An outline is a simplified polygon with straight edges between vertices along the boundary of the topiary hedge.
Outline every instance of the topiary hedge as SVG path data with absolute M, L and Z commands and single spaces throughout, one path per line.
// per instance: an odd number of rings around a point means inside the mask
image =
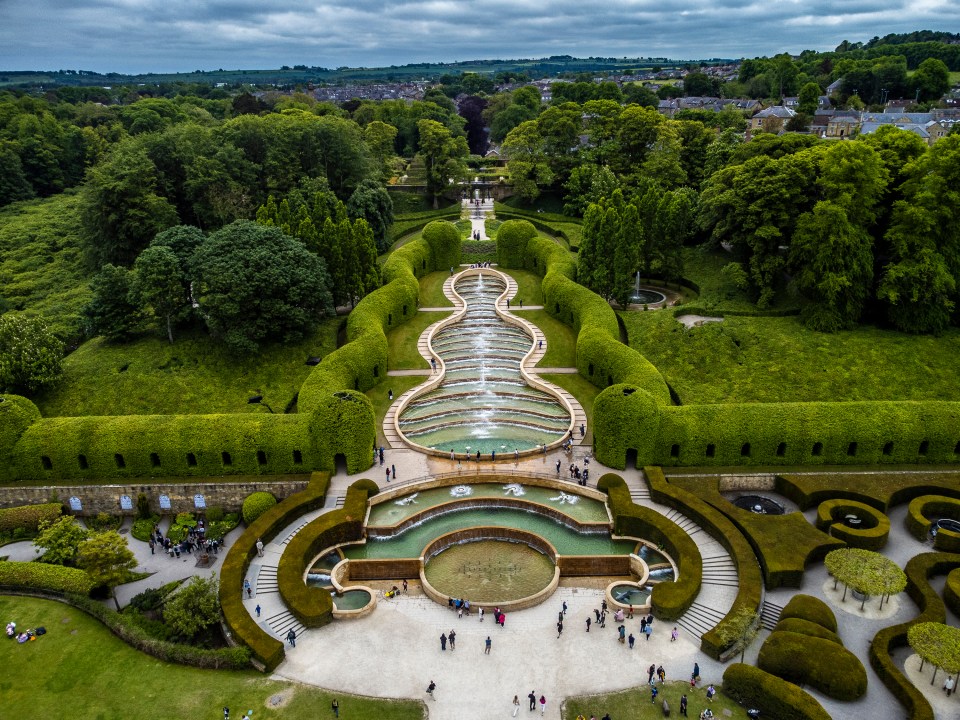
M 760 650 L 757 665 L 762 670 L 798 685 L 809 685 L 828 696 L 841 701 L 855 700 L 863 695 L 867 688 L 867 678 L 864 666 L 859 659 L 848 650 L 831 640 L 814 636 L 784 631 L 775 631 L 765 640 Z
M 497 232 L 497 262 L 501 267 L 512 268 L 523 268 L 528 258 L 527 247 L 530 240 L 538 235 L 536 228 L 529 222 L 525 220 L 506 220 L 499 228 Z
M 629 490 L 623 478 L 614 474 L 605 474 L 598 482 L 598 489 L 608 493 L 615 534 L 646 539 L 663 547 L 677 565 L 678 575 L 675 581 L 654 584 L 651 596 L 652 610 L 657 617 L 666 620 L 676 620 L 692 605 L 700 591 L 702 582 L 702 558 L 696 543 L 676 524 L 653 510 L 635 504 L 631 498 Z
M 62 505 L 58 503 L 48 503 L 46 504 L 31 505 L 0 509 L 0 533 L 12 533 L 18 530 L 33 534 L 37 532 L 42 522 L 54 522 L 62 514 Z
M 907 530 L 917 539 L 925 542 L 930 536 L 931 528 L 935 519 L 948 518 L 960 521 L 960 500 L 940 495 L 923 495 L 913 499 L 909 504 L 905 522 Z M 948 540 L 947 545 L 951 544 L 951 535 L 957 535 L 948 531 L 942 531 Z M 960 551 L 960 547 L 954 548 L 937 547 L 945 551 L 956 552 Z M 938 532 L 936 540 L 940 540 L 940 532 Z
M 817 528 L 845 542 L 851 547 L 877 551 L 883 548 L 887 544 L 890 528 L 889 518 L 881 512 L 866 504 L 851 500 L 834 499 L 825 501 L 818 507 L 816 524 Z M 860 518 L 862 526 L 854 528 L 845 524 L 844 519 L 847 514 L 853 514 Z
M 909 628 L 915 624 L 925 622 L 945 622 L 946 615 L 944 603 L 929 582 L 930 576 L 948 574 L 960 566 L 960 554 L 936 553 L 925 553 L 913 557 L 904 568 L 907 578 L 907 593 L 920 609 L 920 613 L 909 622 L 884 628 L 875 635 L 869 650 L 870 664 L 881 680 L 906 708 L 909 720 L 934 720 L 935 716 L 932 708 L 921 691 L 906 677 L 892 655 L 896 651 L 909 645 L 907 635 Z
M 794 684 L 754 667 L 740 663 L 735 663 L 727 667 L 723 675 L 723 692 L 745 706 L 760 709 L 762 717 L 776 718 L 778 720 L 830 720 L 830 716 L 813 697 Z
M 277 500 L 270 492 L 253 492 L 244 499 L 242 506 L 242 515 L 244 520 L 247 525 L 251 524 L 265 512 L 277 504 Z
M 960 615 L 960 569 L 954 569 L 948 575 L 945 584 L 943 594 L 943 598 L 946 605 L 955 615 Z
M 774 632 L 780 631 L 789 632 L 820 638 L 841 645 L 843 644 L 841 638 L 836 633 L 829 630 L 816 623 L 799 618 L 794 617 L 780 620 L 774 628 Z
M 304 575 L 309 563 L 323 550 L 345 542 L 358 540 L 362 537 L 363 523 L 368 498 L 378 491 L 377 485 L 369 480 L 363 479 L 352 484 L 348 489 L 343 507 L 323 514 L 301 529 L 287 545 L 279 562 L 277 576 L 279 592 L 291 613 L 306 627 L 319 627 L 332 621 L 333 602 L 330 594 L 326 589 L 306 586 Z
M 818 598 L 803 594 L 798 594 L 793 596 L 781 612 L 780 619 L 795 618 L 814 623 L 826 629 L 832 633 L 837 633 L 838 625 L 834 613 L 826 603 Z
M 256 546 L 257 538 L 269 542 L 295 519 L 308 512 L 323 507 L 330 479 L 330 472 L 314 472 L 307 488 L 286 498 L 257 518 L 232 545 L 223 561 L 220 573 L 220 602 L 225 625 L 234 640 L 250 649 L 253 656 L 269 673 L 284 659 L 284 644 L 263 630 L 243 605 L 242 586 L 250 563 L 257 553 Z
M 5 482 L 17 479 L 16 469 L 13 460 L 13 452 L 16 445 L 27 428 L 41 419 L 41 413 L 34 403 L 25 397 L 9 394 L 0 394 L 0 482 Z
M 61 593 L 72 593 L 80 595 L 89 595 L 96 585 L 86 572 L 78 569 L 36 562 L 16 562 L 0 561 L 0 588 L 51 591 Z
M 461 261 L 461 238 L 460 233 L 456 226 L 451 222 L 436 220 L 428 224 L 423 230 L 422 237 L 430 247 L 434 268 L 439 269 L 446 267 L 458 267 Z
M 726 616 L 711 630 L 701 637 L 701 650 L 714 659 L 718 659 L 731 646 L 722 642 L 718 630 L 723 624 L 736 616 L 744 609 L 758 613 L 762 602 L 763 582 L 760 568 L 749 542 L 729 519 L 707 503 L 683 489 L 669 485 L 660 467 L 645 467 L 644 471 L 649 484 L 653 501 L 673 508 L 687 515 L 726 549 L 735 565 L 739 582 L 736 598 Z

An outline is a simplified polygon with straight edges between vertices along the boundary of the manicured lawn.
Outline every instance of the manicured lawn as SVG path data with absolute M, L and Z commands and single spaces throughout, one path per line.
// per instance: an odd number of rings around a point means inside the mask
M 518 286 L 516 295 L 512 298 L 510 298 L 512 306 L 522 300 L 525 305 L 543 305 L 543 298 L 541 289 L 542 277 L 532 272 L 523 270 L 509 269 L 510 270 L 501 270 L 515 279 Z
M 449 271 L 438 271 L 427 274 L 420 279 L 420 307 L 447 307 L 452 305 L 443 292 L 443 284 L 450 275 Z
M 44 416 L 268 412 L 264 406 L 248 405 L 247 398 L 259 394 L 276 413 L 282 413 L 312 369 L 304 363 L 309 357 L 322 357 L 336 348 L 337 328 L 342 318 L 328 318 L 306 339 L 298 343 L 269 345 L 253 356 L 238 356 L 228 351 L 225 346 L 199 331 L 181 333 L 172 345 L 157 335 L 144 336 L 130 343 L 112 344 L 100 338 L 87 342 L 64 360 L 64 380 L 55 388 L 35 399 Z
M 544 358 L 538 363 L 538 367 L 573 367 L 576 363 L 576 337 L 572 329 L 566 324 L 550 315 L 544 310 L 519 310 L 513 307 L 512 312 L 536 325 L 543 331 L 546 338 L 546 352 Z
M 667 312 L 621 312 L 628 331 L 630 346 L 644 354 L 660 371 L 685 403 L 893 400 L 960 400 L 960 373 L 956 371 L 960 347 L 960 330 L 953 328 L 940 337 L 916 336 L 868 327 L 832 335 L 808 331 L 797 317 L 726 317 L 725 321 L 687 330 Z
M 377 444 L 384 447 L 386 443 L 383 433 L 383 420 L 388 409 L 400 394 L 426 380 L 426 376 L 397 376 L 388 377 L 365 393 L 373 401 L 376 418 Z M 393 390 L 394 401 L 389 400 L 389 390 Z
M 587 418 L 587 431 L 584 443 L 590 446 L 593 442 L 592 433 L 592 422 L 593 402 L 601 390 L 577 374 L 543 374 L 542 378 L 564 389 L 574 396 L 583 407 Z
M 562 709 L 563 720 L 574 720 L 580 712 L 588 719 L 592 713 L 598 718 L 607 713 L 615 720 L 650 720 L 663 717 L 661 703 L 666 698 L 671 710 L 671 717 L 679 717 L 680 696 L 686 692 L 688 699 L 688 718 L 697 718 L 702 710 L 709 706 L 717 719 L 746 719 L 746 710 L 719 691 L 712 702 L 707 702 L 705 698 L 706 687 L 691 689 L 688 682 L 668 682 L 658 686 L 659 694 L 655 703 L 651 703 L 651 691 L 647 685 L 625 691 L 614 693 L 572 697 L 566 700 Z M 637 680 L 645 680 L 645 675 Z
M 686 248 L 683 255 L 684 267 L 683 276 L 697 284 L 700 289 L 700 296 L 694 303 L 698 308 L 712 310 L 742 311 L 756 313 L 757 309 L 747 292 L 738 288 L 720 273 L 723 267 L 734 261 L 733 257 L 723 250 L 709 251 L 698 248 Z M 772 309 L 781 310 L 797 307 L 797 303 L 781 291 L 776 298 Z
M 408 701 L 383 701 L 330 693 L 304 685 L 274 681 L 254 671 L 233 672 L 196 669 L 165 663 L 130 648 L 95 620 L 73 608 L 53 601 L 0 595 L 0 616 L 17 622 L 18 628 L 46 627 L 49 633 L 24 645 L 5 640 L 0 645 L 0 664 L 3 668 L 0 690 L 3 700 L 3 715 L 24 720 L 45 720 L 68 717 L 72 720 L 127 720 L 134 717 L 161 720 L 222 717 L 222 707 L 230 707 L 232 717 L 238 717 L 253 709 L 253 718 L 281 718 L 293 720 L 332 716 L 329 709 L 332 698 L 337 697 L 343 717 L 355 720 L 389 718 L 399 720 L 423 718 L 423 703 Z M 271 697 L 284 701 L 281 707 L 271 707 Z
M 420 354 L 417 347 L 418 340 L 425 329 L 440 320 L 448 316 L 448 313 L 434 312 L 417 312 L 413 317 L 390 331 L 387 335 L 389 351 L 389 369 L 393 370 L 408 369 L 424 369 L 429 368 L 429 364 Z
M 79 335 L 81 311 L 90 299 L 89 282 L 90 276 L 84 260 L 79 225 L 78 196 L 72 193 L 64 193 L 51 198 L 12 204 L 0 210 L 0 313 L 9 310 L 20 310 L 43 316 L 56 334 L 66 339 Z

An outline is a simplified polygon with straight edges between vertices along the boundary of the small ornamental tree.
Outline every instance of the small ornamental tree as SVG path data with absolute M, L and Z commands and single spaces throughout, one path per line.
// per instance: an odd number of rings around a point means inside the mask
M 41 558 L 41 562 L 60 565 L 72 565 L 76 557 L 79 547 L 89 536 L 88 531 L 78 524 L 72 516 L 64 516 L 53 522 L 42 522 L 39 527 L 40 533 L 34 541 L 34 546 L 46 550 Z
M 906 586 L 906 576 L 902 569 L 889 559 L 877 552 L 854 548 L 843 548 L 829 552 L 823 561 L 827 569 L 835 578 L 835 589 L 838 582 L 843 582 L 846 587 L 841 601 L 845 601 L 847 587 L 864 595 L 861 607 L 862 611 L 868 596 L 875 595 L 881 596 L 881 606 L 885 597 L 902 592 Z
M 740 652 L 740 662 L 744 661 L 745 652 L 758 634 L 761 627 L 759 613 L 749 608 L 741 608 L 735 615 L 718 627 L 718 634 L 724 646 Z
M 921 658 L 921 671 L 925 662 L 931 662 L 934 666 L 934 672 L 931 681 L 931 685 L 935 682 L 937 669 L 941 668 L 950 674 L 960 673 L 960 629 L 940 623 L 930 622 L 925 622 L 912 625 L 908 631 L 908 642 L 911 647 Z
M 118 612 L 120 609 L 119 602 L 112 590 L 126 580 L 130 571 L 136 567 L 137 561 L 127 545 L 127 540 L 114 530 L 92 535 L 78 547 L 77 563 L 80 568 L 84 569 L 95 583 L 106 586 L 112 592 Z
M 207 628 L 217 623 L 220 617 L 219 586 L 216 577 L 212 575 L 208 578 L 193 576 L 188 584 L 174 594 L 164 605 L 163 613 L 164 619 L 175 631 L 186 639 L 192 638 Z

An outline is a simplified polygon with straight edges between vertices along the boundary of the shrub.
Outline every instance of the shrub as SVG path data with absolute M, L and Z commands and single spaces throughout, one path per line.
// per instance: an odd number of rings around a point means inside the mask
M 45 504 L 22 506 L 4 509 L 0 509 L 0 533 L 12 533 L 18 530 L 27 531 L 30 535 L 38 532 L 41 522 L 55 522 L 59 517 L 62 511 L 62 507 L 58 502 Z
M 960 615 L 960 569 L 954 569 L 948 575 L 945 584 L 943 594 L 943 598 L 946 605 L 955 615 Z
M 245 523 L 249 526 L 265 512 L 277 504 L 277 499 L 271 494 L 267 492 L 255 492 L 246 497 L 242 506 L 242 513 Z
M 839 645 L 843 644 L 839 636 L 835 633 L 813 622 L 799 618 L 794 617 L 779 620 L 773 631 L 782 631 L 796 633 L 824 639 Z
M 252 558 L 256 556 L 256 542 L 258 537 L 268 542 L 297 517 L 323 506 L 331 475 L 327 472 L 317 472 L 312 474 L 310 483 L 306 489 L 286 498 L 260 516 L 232 545 L 223 561 L 220 573 L 220 602 L 225 624 L 236 641 L 246 646 L 267 672 L 271 671 L 284 659 L 284 648 L 283 643 L 265 632 L 250 615 L 243 604 L 242 585 L 245 574 Z
M 803 594 L 797 594 L 789 601 L 780 614 L 780 619 L 796 618 L 817 624 L 833 633 L 837 633 L 838 627 L 834 613 L 826 603 L 818 598 Z
M 528 220 L 508 220 L 499 227 L 497 237 L 497 261 L 500 266 L 515 268 L 524 267 L 527 257 L 527 245 L 530 240 L 537 236 L 537 230 Z
M 798 685 L 806 684 L 834 699 L 848 701 L 861 697 L 867 690 L 867 676 L 862 662 L 848 650 L 828 639 L 785 631 L 772 632 L 760 649 L 757 666 L 763 670 Z
M 0 394 L 0 481 L 10 481 L 16 479 L 16 470 L 13 461 L 13 454 L 14 448 L 28 427 L 42 418 L 39 409 L 28 399 L 20 396 L 9 394 Z
M 762 717 L 770 717 L 779 720 L 830 720 L 830 716 L 814 698 L 794 684 L 754 667 L 739 663 L 734 663 L 727 667 L 723 675 L 723 692 L 746 706 L 759 709 Z
M 461 234 L 454 224 L 439 219 L 428 224 L 423 230 L 422 237 L 430 247 L 433 260 L 433 266 L 438 269 L 445 267 L 455 267 L 460 264 L 461 246 Z
M 0 561 L 0 587 L 29 590 L 40 590 L 87 595 L 93 590 L 95 583 L 85 571 L 73 568 L 35 562 L 14 562 Z
M 137 519 L 141 520 L 150 518 L 152 514 L 150 509 L 148 496 L 143 493 L 139 493 L 137 499 Z
M 853 500 L 834 499 L 825 501 L 818 507 L 816 527 L 845 542 L 852 547 L 876 551 L 882 549 L 887 543 L 890 527 L 890 522 L 887 516 L 870 506 Z M 862 527 L 854 528 L 848 526 L 842 521 L 847 514 L 855 514 L 862 520 Z
M 225 513 L 224 509 L 220 507 L 210 507 L 206 512 L 206 519 L 209 523 L 213 523 L 221 521 L 224 519 Z
M 909 504 L 905 522 L 907 530 L 918 540 L 925 541 L 929 538 L 930 531 L 933 523 L 936 519 L 945 518 L 960 520 L 960 500 L 940 495 L 923 495 L 913 499 Z

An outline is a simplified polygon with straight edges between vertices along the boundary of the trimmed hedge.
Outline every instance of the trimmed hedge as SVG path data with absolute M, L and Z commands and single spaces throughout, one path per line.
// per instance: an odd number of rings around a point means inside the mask
M 9 394 L 0 394 L 0 481 L 4 482 L 17 479 L 13 459 L 13 452 L 16 445 L 25 431 L 33 424 L 41 419 L 41 413 L 34 403 L 25 397 Z
M 242 506 L 242 515 L 246 524 L 250 525 L 265 512 L 277 504 L 277 500 L 270 492 L 253 492 L 244 499 Z
M 813 636 L 784 631 L 774 631 L 766 640 L 760 649 L 757 666 L 762 670 L 798 685 L 809 685 L 828 696 L 841 701 L 855 700 L 863 695 L 867 688 L 867 676 L 862 662 L 848 650 L 831 640 Z
M 869 650 L 870 664 L 881 680 L 906 708 L 909 720 L 934 720 L 935 716 L 932 708 L 921 691 L 906 677 L 892 656 L 893 651 L 909 646 L 907 635 L 909 628 L 914 624 L 925 622 L 945 622 L 946 616 L 944 603 L 929 582 L 930 577 L 949 573 L 960 567 L 960 554 L 936 553 L 925 553 L 913 557 L 904 568 L 907 578 L 907 593 L 920 609 L 920 613 L 909 622 L 881 629 L 874 637 Z
M 692 605 L 700 591 L 702 580 L 702 558 L 696 544 L 685 531 L 659 513 L 634 503 L 624 479 L 612 473 L 603 475 L 598 482 L 598 489 L 608 494 L 616 534 L 646 539 L 663 547 L 676 563 L 679 571 L 676 581 L 655 583 L 651 596 L 652 612 L 659 618 L 665 620 L 677 620 Z
M 306 627 L 320 627 L 332 621 L 333 602 L 330 593 L 322 588 L 308 587 L 303 579 L 308 564 L 323 550 L 345 542 L 358 540 L 362 537 L 363 523 L 368 498 L 378 492 L 378 486 L 372 481 L 364 479 L 353 483 L 348 489 L 343 507 L 323 514 L 301 529 L 287 545 L 278 564 L 277 578 L 279 592 L 291 613 Z
M 830 720 L 830 716 L 813 697 L 794 684 L 749 665 L 739 663 L 735 663 L 727 667 L 723 675 L 723 692 L 746 706 L 759 709 L 762 717 L 776 718 L 776 720 Z
M 776 476 L 775 481 L 775 490 L 797 503 L 802 511 L 816 506 L 825 500 L 842 498 L 858 501 L 884 512 L 893 506 L 909 502 L 920 495 L 939 495 L 960 499 L 960 473 L 945 473 L 941 475 L 911 475 L 892 472 L 880 474 L 874 472 L 867 478 L 858 474 L 842 475 L 831 473 Z
M 781 612 L 780 620 L 794 618 L 817 624 L 821 627 L 835 634 L 838 629 L 837 621 L 834 613 L 826 603 L 818 598 L 803 594 L 798 594 L 793 596 Z
M 259 537 L 266 543 L 270 541 L 294 520 L 305 513 L 323 507 L 330 480 L 330 472 L 314 472 L 307 488 L 286 498 L 263 514 L 233 543 L 224 559 L 220 572 L 220 602 L 225 624 L 234 640 L 250 649 L 253 656 L 269 673 L 284 659 L 284 646 L 282 641 L 272 637 L 263 630 L 243 605 L 242 587 L 249 564 L 256 555 L 256 542 Z
M 669 484 L 660 467 L 645 467 L 644 471 L 649 484 L 653 501 L 673 508 L 687 515 L 727 550 L 736 567 L 739 583 L 736 597 L 730 610 L 718 625 L 701 637 L 701 651 L 717 660 L 730 647 L 722 642 L 718 631 L 719 627 L 745 609 L 758 613 L 762 602 L 762 574 L 750 543 L 729 519 L 707 503 L 687 491 Z
M 887 544 L 890 528 L 889 517 L 868 505 L 853 500 L 833 499 L 825 501 L 818 507 L 816 524 L 817 528 L 846 543 L 851 547 L 877 551 L 883 548 Z M 851 528 L 842 521 L 846 515 L 851 513 L 858 516 L 864 524 L 859 528 Z
M 422 237 L 430 247 L 433 260 L 433 267 L 439 269 L 445 267 L 457 267 L 461 261 L 461 239 L 460 232 L 453 223 L 444 221 L 435 220 L 427 225 L 423 230 Z
M 450 207 L 415 213 L 405 213 L 396 215 L 393 223 L 390 227 L 388 235 L 391 245 L 402 238 L 421 229 L 431 222 L 437 220 L 455 221 L 460 218 L 461 212 L 460 204 L 455 204 Z
M 42 522 L 55 522 L 60 516 L 62 512 L 62 505 L 58 503 L 48 503 L 46 504 L 31 505 L 0 509 L 0 533 L 11 533 L 17 530 L 24 530 L 30 533 L 37 533 Z
M 774 628 L 774 632 L 782 631 L 805 635 L 820 638 L 842 646 L 842 641 L 838 635 L 816 623 L 799 618 L 794 617 L 780 620 Z
M 49 591 L 82 595 L 89 595 L 96 585 L 86 572 L 78 569 L 37 562 L 16 562 L 0 561 L 0 588 Z
M 906 529 L 917 539 L 925 542 L 930 536 L 930 531 L 935 519 L 948 518 L 960 521 L 960 500 L 940 495 L 924 495 L 915 498 L 910 502 L 905 520 Z M 948 550 L 945 548 L 937 547 L 946 551 L 958 552 L 960 548 Z M 949 531 L 943 531 L 947 536 L 956 534 Z M 937 540 L 942 532 L 938 531 Z
M 943 594 L 943 598 L 946 605 L 955 615 L 960 615 L 960 569 L 954 569 L 948 575 L 945 584 Z

